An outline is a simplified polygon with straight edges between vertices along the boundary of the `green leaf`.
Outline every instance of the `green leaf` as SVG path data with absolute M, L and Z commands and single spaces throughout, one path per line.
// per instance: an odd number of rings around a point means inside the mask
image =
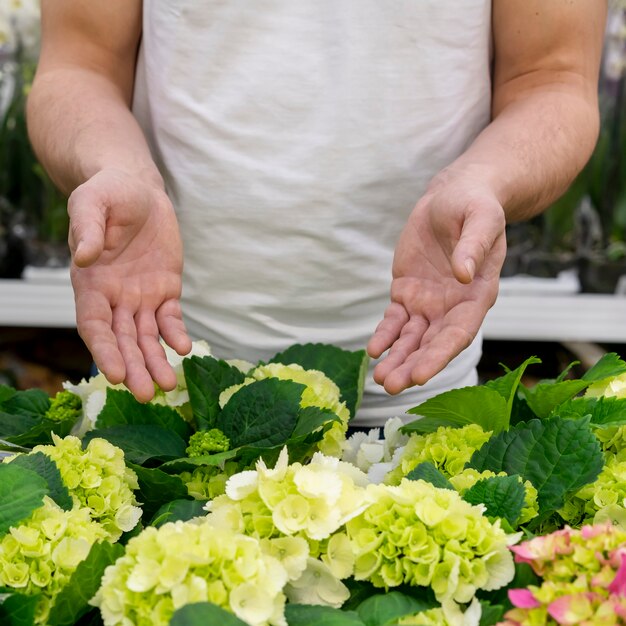
M 100 429 L 123 425 L 154 425 L 177 434 L 181 438 L 187 440 L 192 431 L 189 425 L 176 410 L 168 406 L 146 403 L 141 403 L 128 391 L 108 388 L 106 394 L 106 401 L 103 408 L 97 418 L 96 427 Z
M 312 369 L 321 371 L 337 384 L 341 392 L 340 400 L 345 401 L 351 417 L 354 417 L 362 398 L 365 378 L 369 363 L 369 358 L 364 350 L 348 351 L 333 345 L 317 343 L 294 344 L 283 352 L 276 354 L 270 362 L 288 365 L 295 363 L 306 369 Z
M 38 389 L 31 389 L 24 391 L 17 391 L 1 403 L 1 407 L 4 412 L 14 415 L 22 415 L 32 417 L 43 417 L 50 406 L 51 401 L 49 396 L 45 391 Z
M 190 498 L 187 489 L 185 485 L 179 476 L 169 474 L 158 468 L 145 468 L 139 465 L 128 463 L 129 467 L 137 474 L 139 485 L 139 493 L 137 496 L 137 500 L 142 503 L 143 515 L 143 520 L 150 519 L 155 512 L 166 502 L 172 500 L 185 499 Z
M 10 464 L 21 467 L 35 472 L 47 482 L 49 496 L 64 510 L 71 510 L 73 506 L 73 501 L 63 480 L 55 462 L 42 452 L 38 452 L 25 455 L 17 456 Z
M 525 488 L 516 476 L 497 476 L 479 480 L 462 495 L 463 499 L 473 505 L 482 504 L 486 505 L 486 515 L 493 518 L 502 518 L 507 520 L 513 527 L 519 518 L 524 505 L 525 497 Z
M 543 420 L 532 420 L 518 425 L 493 437 L 474 453 L 468 465 L 480 471 L 490 470 L 496 473 L 503 471 L 510 475 L 517 474 L 534 485 L 537 490 L 540 518 L 562 507 L 566 495 L 595 480 L 603 467 L 604 461 L 599 444 L 590 427 L 588 418 L 570 420 L 557 417 L 551 417 Z
M 548 416 L 555 407 L 572 398 L 589 386 L 590 381 L 578 380 L 568 380 L 556 383 L 552 382 L 539 383 L 532 388 L 520 387 L 523 391 L 527 402 L 531 410 L 540 418 L 544 418 Z
M 334 608 L 327 606 L 313 605 L 287 604 L 285 608 L 285 615 L 289 626 L 364 626 L 364 623 L 357 613 Z
M 510 426 L 529 421 L 538 417 L 530 408 L 521 390 L 518 391 L 514 398 L 511 413 L 510 422 Z
M 88 603 L 100 587 L 102 577 L 105 569 L 124 553 L 123 546 L 105 541 L 93 544 L 86 559 L 80 563 L 72 574 L 69 581 L 56 598 L 46 623 L 50 626 L 73 626 L 81 616 L 93 609 Z
M 481 600 L 481 616 L 479 626 L 494 626 L 502 621 L 506 608 L 502 605 L 492 605 L 491 603 Z
M 3 626 L 33 626 L 37 607 L 40 598 L 40 594 L 28 595 L 17 593 L 12 593 L 0 603 L 0 623 Z
M 340 418 L 332 411 L 314 406 L 309 406 L 299 410 L 295 427 L 289 439 L 293 439 L 307 436 L 328 423 L 339 421 Z
M 247 626 L 246 622 L 244 622 L 231 613 L 209 602 L 200 602 L 186 605 L 175 611 L 169 623 L 169 626 L 207 626 L 211 625 L 228 626 Z
M 207 500 L 194 500 L 178 499 L 162 505 L 156 512 L 150 522 L 150 525 L 158 527 L 166 523 L 179 520 L 186 521 L 195 517 L 206 516 L 207 512 L 204 510 Z
M 61 421 L 52 420 L 45 418 L 40 418 L 35 421 L 32 427 L 18 435 L 7 437 L 11 442 L 18 444 L 32 447 L 39 444 L 48 444 L 52 443 L 51 432 L 62 438 L 70 434 L 75 422 L 74 418 Z
M 619 357 L 616 353 L 607 353 L 601 357 L 599 361 L 586 372 L 582 377 L 583 380 L 590 382 L 597 382 L 605 379 L 610 378 L 626 373 L 626 362 Z
M 461 427 L 473 423 L 477 424 L 487 431 L 499 432 L 508 427 L 509 417 L 507 401 L 497 390 L 484 386 L 475 386 L 455 389 L 442 393 L 409 410 L 408 413 L 419 414 L 422 418 L 409 423 L 402 428 L 402 432 L 407 433 L 415 432 L 422 433 L 435 432 L 440 426 Z
M 383 626 L 394 623 L 401 618 L 419 613 L 433 608 L 431 603 L 427 600 L 421 600 L 415 597 L 406 595 L 397 591 L 390 592 L 376 595 L 367 599 L 358 607 L 357 612 L 365 626 Z
M 7 385 L 0 385 L 0 406 L 17 393 L 16 389 Z
M 10 463 L 8 464 L 0 464 L 0 536 L 6 533 L 11 526 L 15 526 L 25 519 L 29 517 L 34 510 L 42 506 L 44 496 L 48 494 L 48 486 L 46 480 L 33 471 Z
M 197 457 L 184 457 L 175 459 L 162 464 L 159 469 L 170 474 L 177 474 L 186 471 L 194 471 L 197 467 L 206 466 L 214 466 L 223 467 L 225 462 L 238 456 L 238 449 L 233 449 L 227 451 L 208 455 L 204 455 Z
M 608 397 L 583 397 L 573 399 L 557 407 L 553 410 L 552 415 L 558 415 L 565 418 L 578 418 L 590 415 L 590 422 L 592 427 L 603 427 L 626 425 L 626 399 L 622 398 Z
M 507 402 L 507 415 L 511 415 L 513 404 L 522 376 L 529 365 L 542 363 L 540 359 L 534 356 L 527 359 L 516 369 L 508 372 L 504 375 L 498 378 L 486 382 L 484 386 L 498 391 Z
M 120 425 L 104 429 L 98 429 L 88 432 L 83 439 L 84 448 L 94 438 L 101 437 L 120 448 L 124 451 L 126 461 L 141 465 L 150 459 L 176 459 L 185 455 L 187 444 L 175 433 L 156 426 L 144 425 Z
M 423 480 L 432 484 L 438 488 L 442 488 L 451 490 L 455 490 L 451 483 L 448 480 L 431 462 L 421 462 L 404 477 L 410 480 Z
M 15 437 L 26 433 L 34 428 L 41 422 L 42 417 L 33 415 L 29 416 L 9 413 L 0 409 L 0 433 L 2 437 L 10 441 Z
M 221 392 L 231 386 L 243 383 L 246 376 L 238 369 L 221 360 L 208 356 L 202 357 L 194 356 L 183 360 L 183 368 L 190 400 L 190 404 L 199 429 L 206 430 L 215 427 L 217 417 L 220 412 L 219 397 Z
M 0 440 L 0 450 L 14 454 L 21 453 L 29 453 L 30 449 L 26 447 L 1 439 Z
M 300 410 L 300 400 L 306 386 L 290 381 L 268 378 L 250 384 L 243 387 L 231 397 L 217 418 L 216 425 L 230 440 L 233 447 L 252 445 L 260 448 L 277 446 L 283 444 L 289 439 L 295 428 Z

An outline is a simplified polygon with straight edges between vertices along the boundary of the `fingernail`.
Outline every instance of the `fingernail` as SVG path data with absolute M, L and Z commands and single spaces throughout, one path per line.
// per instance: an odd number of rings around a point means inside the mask
M 475 278 L 474 277 L 475 269 L 475 264 L 473 260 L 471 259 L 467 259 L 464 264 L 466 268 L 471 279 Z

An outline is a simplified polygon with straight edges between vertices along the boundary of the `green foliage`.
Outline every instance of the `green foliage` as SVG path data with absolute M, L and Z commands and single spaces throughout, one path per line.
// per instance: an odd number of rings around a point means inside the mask
M 427 597 L 423 599 L 397 591 L 392 591 L 387 593 L 374 595 L 360 604 L 356 611 L 365 626 L 384 626 L 396 623 L 399 619 L 412 615 L 437 607 L 438 603 Z
M 230 441 L 226 435 L 220 430 L 215 427 L 207 431 L 199 431 L 195 433 L 190 437 L 187 449 L 187 455 L 190 457 L 200 457 L 208 454 L 228 451 L 230 447 Z
M 142 504 L 143 514 L 142 518 L 144 521 L 151 518 L 164 502 L 171 500 L 185 499 L 189 498 L 186 486 L 179 476 L 171 475 L 158 468 L 146 468 L 136 464 L 128 463 L 129 467 L 135 471 L 137 475 L 139 486 L 139 493 L 137 498 Z
M 42 505 L 44 496 L 48 494 L 48 485 L 45 479 L 40 476 L 34 471 L 11 464 L 0 464 L 0 536 L 6 534 L 10 527 L 16 525 L 23 520 L 29 517 L 31 513 Z
M 485 514 L 491 518 L 502 518 L 508 521 L 511 526 L 515 525 L 520 516 L 525 500 L 525 488 L 516 476 L 495 476 L 479 480 L 462 495 L 463 499 L 471 504 L 484 504 L 486 508 Z
M 544 518 L 551 513 L 562 507 L 566 495 L 595 480 L 603 467 L 604 462 L 598 441 L 591 430 L 588 417 L 570 421 L 556 416 L 541 420 L 533 420 L 519 424 L 507 431 L 495 436 L 473 454 L 469 466 L 480 471 L 489 470 L 497 473 L 503 471 L 510 475 L 516 474 L 531 482 L 537 490 L 540 518 Z
M 565 380 L 560 382 L 541 382 L 531 388 L 520 386 L 529 407 L 537 417 L 542 418 L 546 417 L 559 405 L 569 400 L 588 387 L 591 382 L 582 380 Z
M 310 626 L 314 624 L 317 626 L 364 626 L 364 623 L 356 612 L 333 608 L 329 606 L 294 604 L 287 604 L 285 608 L 285 615 L 289 626 Z
M 306 369 L 314 369 L 322 372 L 337 384 L 341 392 L 340 399 L 345 402 L 351 416 L 355 415 L 362 398 L 365 378 L 369 362 L 369 358 L 364 350 L 360 350 L 351 352 L 332 345 L 308 343 L 310 344 L 296 344 L 284 351 L 275 355 L 269 362 L 287 364 L 297 363 Z
M 617 354 L 611 352 L 603 355 L 594 366 L 593 366 L 583 374 L 582 379 L 589 382 L 598 382 L 605 379 L 610 378 L 626 373 L 626 361 L 622 360 Z
M 206 512 L 204 508 L 207 502 L 206 500 L 197 500 L 177 499 L 162 505 L 156 512 L 150 521 L 150 525 L 158 527 L 166 523 L 181 520 L 186 521 L 195 517 L 206 516 Z
M 57 393 L 53 399 L 45 415 L 47 419 L 58 422 L 70 421 L 74 424 L 82 414 L 82 402 L 79 396 L 67 390 L 64 390 Z
M 200 602 L 186 605 L 175 611 L 169 622 L 170 626 L 206 626 L 213 624 L 223 626 L 247 626 L 247 624 L 228 611 L 208 602 Z
M 421 462 L 404 477 L 410 480 L 423 480 L 432 484 L 436 487 L 441 488 L 454 490 L 454 488 L 442 472 L 440 472 L 431 462 Z
M 577 419 L 582 417 L 589 416 L 591 427 L 599 427 L 620 426 L 626 424 L 626 398 L 604 397 L 584 397 L 573 399 L 558 406 L 553 409 L 552 415 L 556 415 L 566 418 L 572 418 Z
M 27 595 L 13 592 L 13 590 L 3 589 L 1 593 L 0 604 L 0 623 L 3 626 L 33 626 L 34 624 L 36 610 L 39 599 L 39 595 Z

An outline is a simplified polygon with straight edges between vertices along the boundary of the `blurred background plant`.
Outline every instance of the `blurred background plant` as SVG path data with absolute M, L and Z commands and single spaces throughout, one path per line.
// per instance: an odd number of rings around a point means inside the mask
M 62 266 L 68 264 L 69 254 L 66 243 L 68 224 L 65 198 L 59 193 L 38 162 L 28 140 L 25 115 L 26 100 L 34 75 L 39 51 L 40 31 L 40 9 L 38 0 L 0 0 L 0 277 L 19 277 L 25 264 L 35 265 Z

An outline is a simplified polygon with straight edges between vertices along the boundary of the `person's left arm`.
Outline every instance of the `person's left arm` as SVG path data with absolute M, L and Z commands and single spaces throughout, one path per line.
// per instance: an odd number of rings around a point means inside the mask
M 497 296 L 499 276 L 506 252 L 505 223 L 530 218 L 561 195 L 586 163 L 597 140 L 599 125 L 597 86 L 606 14 L 606 0 L 493 0 L 494 73 L 493 78 L 492 121 L 461 156 L 432 180 L 425 195 L 418 201 L 400 237 L 394 258 L 391 303 L 367 346 L 370 356 L 377 358 L 390 347 L 389 353 L 377 366 L 373 377 L 391 393 L 397 393 L 408 387 L 425 383 L 471 343 Z

